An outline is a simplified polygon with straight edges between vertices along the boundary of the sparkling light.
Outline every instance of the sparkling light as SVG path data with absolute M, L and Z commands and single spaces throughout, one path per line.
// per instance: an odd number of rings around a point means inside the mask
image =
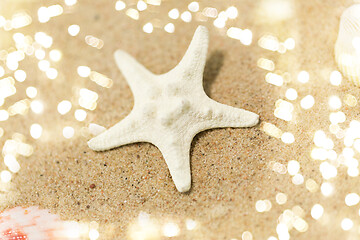
M 40 70 L 46 72 L 50 67 L 50 62 L 46 60 L 41 60 L 40 62 L 39 60 L 38 66 Z
M 340 72 L 338 71 L 333 71 L 330 76 L 330 83 L 335 86 L 339 86 L 341 84 L 342 80 L 342 76 Z
M 355 107 L 357 105 L 357 101 L 356 97 L 350 94 L 346 94 L 344 99 L 344 103 L 351 107 Z
M 228 18 L 233 19 L 237 18 L 238 14 L 238 9 L 236 7 L 232 6 L 230 7 L 226 10 L 226 14 Z
M 277 38 L 277 37 L 268 34 L 261 37 L 258 42 L 258 45 L 263 48 L 272 51 L 278 51 L 279 47 L 279 42 Z
M 286 101 L 281 99 L 278 99 L 275 104 L 276 108 L 274 112 L 274 115 L 278 118 L 288 121 L 292 120 L 292 113 L 294 108 L 292 103 Z M 285 134 L 282 138 L 283 141 L 288 141 L 286 142 L 291 143 L 292 139 L 291 135 L 289 134 Z
M 168 222 L 170 223 L 166 223 L 163 227 L 163 235 L 167 237 L 174 237 L 179 235 L 180 231 L 180 229 L 176 223 Z
M 330 196 L 333 192 L 334 189 L 331 183 L 325 182 L 321 185 L 321 190 L 322 194 L 326 197 Z
M 282 205 L 286 203 L 287 201 L 287 195 L 283 193 L 278 193 L 276 196 L 276 202 L 280 205 Z
M 197 2 L 192 2 L 188 5 L 188 9 L 192 12 L 195 12 L 199 11 L 199 3 Z
M 337 96 L 331 96 L 329 99 L 329 105 L 332 110 L 335 110 L 341 108 L 342 104 L 340 98 Z
M 272 170 L 281 174 L 285 174 L 287 170 L 286 171 L 286 166 L 280 163 L 276 162 L 272 164 Z
M 171 10 L 170 10 L 168 14 L 169 18 L 174 19 L 178 19 L 180 15 L 179 10 L 175 8 Z
M 253 238 L 252 234 L 250 233 L 252 232 L 246 231 L 244 232 L 243 232 L 242 236 L 242 240 L 252 240 Z
M 86 111 L 85 111 L 81 109 L 77 109 L 74 114 L 75 115 L 75 119 L 79 121 L 84 121 L 86 119 L 87 115 Z
M 192 18 L 192 16 L 190 12 L 188 11 L 186 11 L 181 14 L 181 19 L 185 22 L 191 22 Z
M 1 65 L 0 68 L 0 77 L 3 77 L 5 73 L 5 71 L 3 67 Z
M 293 50 L 295 47 L 295 40 L 293 38 L 289 38 L 285 40 L 284 45 L 286 48 L 286 49 L 291 50 Z
M 161 4 L 161 0 L 146 0 L 147 3 L 151 5 L 160 6 Z
M 31 16 L 30 16 L 26 13 L 22 11 L 22 12 L 15 13 L 12 17 L 11 21 L 9 20 L 11 25 L 10 28 L 16 29 L 24 27 L 31 24 L 32 20 Z M 6 31 L 6 22 L 4 28 Z
M 283 77 L 277 74 L 271 73 L 267 73 L 265 78 L 266 82 L 267 82 L 276 86 L 282 86 L 284 82 Z
M 1 170 L 0 177 L 2 182 L 7 183 L 11 181 L 12 176 L 10 172 L 6 170 L 2 171 Z
M 126 5 L 123 1 L 119 0 L 118 0 L 115 5 L 115 9 L 118 11 L 120 11 L 124 9 L 125 9 Z
M 301 101 L 300 104 L 303 109 L 308 109 L 312 108 L 315 102 L 314 98 L 312 97 L 314 96 L 309 95 L 305 96 Z
M 281 129 L 280 129 L 273 124 L 265 122 L 262 126 L 262 130 L 267 134 L 270 136 L 277 138 L 281 138 L 282 133 Z
M 299 73 L 297 78 L 299 82 L 303 83 L 307 83 L 309 81 L 310 77 L 308 72 L 306 71 L 303 71 L 299 72 Z
M 91 80 L 95 82 L 97 84 L 101 86 L 106 88 L 110 88 L 113 84 L 113 81 L 109 78 L 106 76 L 95 71 L 91 71 L 90 76 L 89 76 Z
M 12 116 L 18 114 L 25 115 L 27 113 L 30 103 L 31 102 L 27 99 L 23 99 L 16 102 L 8 108 L 8 112 L 10 116 Z
M 96 108 L 97 104 L 96 102 L 98 98 L 98 94 L 97 93 L 92 91 L 85 88 L 81 88 L 79 93 L 80 95 L 79 101 L 79 105 L 84 108 L 91 110 L 93 110 Z
M 293 17 L 294 13 L 294 2 L 286 0 L 264 0 L 259 2 L 260 4 L 259 9 L 260 15 L 265 21 L 270 22 L 278 22 L 285 21 L 290 18 Z M 281 239 L 279 240 L 283 240 L 285 239 Z
M 35 57 L 39 60 L 41 60 L 45 58 L 46 54 L 46 52 L 42 49 L 37 49 L 35 52 Z
M 139 0 L 137 4 L 137 8 L 139 11 L 143 11 L 147 9 L 147 5 L 144 1 L 140 0 L 140 2 Z
M 265 212 L 266 208 L 266 203 L 262 200 L 258 200 L 255 205 L 256 211 L 261 212 Z
M 318 184 L 312 179 L 308 179 L 306 182 L 306 187 L 311 193 L 312 191 L 312 193 L 317 191 L 318 189 Z
M 43 112 L 44 108 L 43 104 L 42 102 L 38 100 L 35 100 L 31 102 L 30 106 L 32 111 L 37 114 L 41 114 Z
M 103 40 L 100 39 L 91 35 L 87 35 L 85 38 L 85 42 L 90 46 L 95 48 L 100 49 L 104 46 L 104 44 Z
M 8 167 L 11 172 L 15 173 L 19 171 L 20 170 L 20 166 L 16 159 L 13 155 L 9 154 L 8 154 L 4 156 L 4 162 L 7 167 Z
M 349 193 L 351 194 L 346 195 L 345 200 L 345 204 L 348 206 L 353 206 L 358 204 L 360 200 L 360 198 L 358 194 L 354 193 Z
M 241 43 L 245 45 L 251 45 L 252 41 L 252 34 L 251 30 L 247 29 L 243 29 L 245 30 L 236 27 L 232 27 L 227 30 L 227 34 L 230 38 L 234 38 L 235 39 L 240 40 Z M 214 21 L 214 25 L 219 28 L 223 28 L 225 25 L 225 21 L 219 18 L 218 18 Z M 218 22 L 215 22 L 216 21 Z
M 298 94 L 296 90 L 292 88 L 291 88 L 287 89 L 287 90 L 285 94 L 285 97 L 290 100 L 296 100 L 298 96 Z
M 0 110 L 0 121 L 6 121 L 9 117 L 9 113 L 5 110 Z
M 226 24 L 225 20 L 221 18 L 218 18 L 214 20 L 214 26 L 218 28 L 224 28 Z
M 336 124 L 345 122 L 346 118 L 345 114 L 342 112 L 333 112 L 335 113 L 331 113 L 329 117 L 330 121 L 332 124 Z
M 327 137 L 324 131 L 320 130 L 319 130 L 315 132 L 314 137 L 314 142 L 317 147 L 323 147 L 325 142 L 327 141 Z
M 8 54 L 6 58 L 6 64 L 7 68 L 13 71 L 14 71 L 19 67 L 19 63 L 17 62 L 21 59 L 18 59 L 18 55 L 17 53 L 19 52 L 15 51 L 13 52 Z
M 131 18 L 135 20 L 138 20 L 139 18 L 139 14 L 138 10 L 131 8 L 130 8 L 126 11 L 126 15 L 127 15 Z
M 60 102 L 57 107 L 58 112 L 62 115 L 63 115 L 67 113 L 71 110 L 72 106 L 71 102 L 66 100 L 64 100 Z
M 1 99 L 4 99 L 15 94 L 16 93 L 16 89 L 14 85 L 15 81 L 12 77 L 6 77 L 8 78 L 1 79 L 0 82 L 0 93 Z
M 89 77 L 89 76 L 91 73 L 91 69 L 89 67 L 85 66 L 80 66 L 77 68 L 77 72 L 80 77 Z
M 345 231 L 346 231 L 350 230 L 353 226 L 354 225 L 352 220 L 348 218 L 344 218 L 341 223 L 341 228 Z
M 154 28 L 153 27 L 152 23 L 146 23 L 143 27 L 143 31 L 146 33 L 152 33 Z
M 320 204 L 316 204 L 312 207 L 311 212 L 311 216 L 316 220 L 320 219 L 323 215 L 324 211 L 324 209 Z
M 282 134 L 281 139 L 284 143 L 289 144 L 293 143 L 295 140 L 295 139 L 292 133 L 288 132 L 286 132 Z
M 212 7 L 205 7 L 202 12 L 203 15 L 210 18 L 216 18 L 218 14 L 218 13 L 217 9 Z
M 348 168 L 347 173 L 350 177 L 358 177 L 359 175 L 359 169 L 357 168 Z
M 300 185 L 304 183 L 304 178 L 301 174 L 297 174 L 293 176 L 292 180 L 293 184 L 298 185 Z
M 197 226 L 197 222 L 191 219 L 187 219 L 186 222 L 186 226 L 187 230 L 191 230 L 190 231 L 195 229 Z
M 46 76 L 50 79 L 52 80 L 57 78 L 58 74 L 58 71 L 57 70 L 53 68 L 50 68 L 46 70 Z
M 280 240 L 290 239 L 289 232 L 288 234 L 288 229 L 287 225 L 283 223 L 279 223 L 276 228 L 276 231 L 278 235 Z
M 43 131 L 43 127 L 42 129 L 41 125 L 37 124 L 32 124 L 30 128 L 30 135 L 35 139 L 39 139 L 41 136 Z
M 257 62 L 257 66 L 265 70 L 269 71 L 273 71 L 275 69 L 275 65 L 273 61 L 265 58 L 259 58 Z
M 69 6 L 72 6 L 76 4 L 77 2 L 77 0 L 65 0 L 65 4 Z
M 252 37 L 253 35 L 251 30 L 247 29 L 246 29 L 242 31 L 241 35 L 240 42 L 245 45 L 251 45 L 252 41 Z
M 69 139 L 73 137 L 75 132 L 74 130 L 75 129 L 69 126 L 67 126 L 63 128 L 63 136 L 68 139 Z
M 24 34 L 20 33 L 15 33 L 13 36 L 13 40 L 18 44 L 20 44 L 24 42 L 24 38 L 25 38 Z
M 68 33 L 72 36 L 77 36 L 79 34 L 80 30 L 80 26 L 75 24 L 74 25 L 70 25 L 68 28 Z
M 95 240 L 99 238 L 99 232 L 95 229 L 91 229 L 89 232 L 89 236 L 90 240 Z
M 306 221 L 301 218 L 295 218 L 295 221 L 293 223 L 294 228 L 298 231 L 301 232 L 306 232 L 308 229 L 308 225 Z
M 21 82 L 25 81 L 25 80 L 27 76 L 26 72 L 22 70 L 17 70 L 14 72 L 14 76 L 17 81 Z
M 288 162 L 288 168 L 287 166 L 288 172 L 291 175 L 295 175 L 299 172 L 300 168 L 300 166 L 299 162 L 295 160 L 292 160 Z
M 62 54 L 61 51 L 54 49 L 55 50 L 51 50 L 49 54 L 51 60 L 55 62 L 61 61 L 59 60 L 62 58 Z
M 53 17 L 61 15 L 63 13 L 63 9 L 61 5 L 57 4 L 55 5 L 49 6 L 47 9 L 49 16 L 49 17 Z
M 175 31 L 175 27 L 173 23 L 169 23 L 164 26 L 164 30 L 169 33 L 173 33 Z
M 235 27 L 232 27 L 228 29 L 227 32 L 228 37 L 239 40 L 241 39 L 241 35 L 243 30 L 239 28 Z
M 49 21 L 50 19 L 50 17 L 47 7 L 40 7 L 38 10 L 38 19 L 40 23 L 45 23 Z
M 35 35 L 35 41 L 40 44 L 44 47 L 46 48 L 50 48 L 52 45 L 53 41 L 52 37 L 43 32 L 37 32 Z
M 320 171 L 322 174 L 323 178 L 327 180 L 331 178 L 336 177 L 337 173 L 337 171 L 336 167 L 335 167 L 327 162 L 323 162 L 322 164 L 321 162 L 319 169 L 320 167 Z

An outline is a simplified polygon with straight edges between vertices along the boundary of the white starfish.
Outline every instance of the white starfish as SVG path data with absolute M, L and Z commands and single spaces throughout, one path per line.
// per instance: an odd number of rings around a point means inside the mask
M 185 192 L 189 190 L 191 186 L 190 159 L 190 148 L 193 137 L 198 133 L 207 129 L 229 127 L 250 127 L 258 124 L 259 116 L 254 113 L 222 104 L 210 99 L 203 90 L 203 74 L 208 44 L 208 30 L 203 26 L 198 26 L 188 49 L 179 64 L 173 69 L 165 74 L 155 75 L 146 69 L 132 57 L 121 50 L 117 50 L 114 55 L 119 68 L 127 80 L 134 95 L 134 106 L 130 114 L 118 123 L 104 132 L 90 140 L 88 144 L 90 148 L 96 151 L 101 151 L 136 142 L 150 142 L 159 148 L 166 162 L 178 191 Z

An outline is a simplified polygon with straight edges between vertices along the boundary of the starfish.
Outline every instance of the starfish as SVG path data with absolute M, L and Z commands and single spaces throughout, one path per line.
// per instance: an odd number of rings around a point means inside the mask
M 95 151 L 102 151 L 137 142 L 150 142 L 159 148 L 166 162 L 173 180 L 178 191 L 183 192 L 189 191 L 191 186 L 190 159 L 190 149 L 192 140 L 197 133 L 208 129 L 230 127 L 250 127 L 256 125 L 259 120 L 259 116 L 251 112 L 219 103 L 209 98 L 203 90 L 203 75 L 208 45 L 208 30 L 203 26 L 199 26 L 196 31 L 190 44 L 185 54 L 180 62 L 175 68 L 164 74 L 156 75 L 149 71 L 128 54 L 121 50 L 117 50 L 114 54 L 115 60 L 120 70 L 128 82 L 135 99 L 133 108 L 129 115 L 115 125 L 88 141 L 88 146 Z

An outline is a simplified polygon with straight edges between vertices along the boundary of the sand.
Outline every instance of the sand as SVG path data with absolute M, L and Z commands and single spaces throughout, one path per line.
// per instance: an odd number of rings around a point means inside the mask
M 24 116 L 17 115 L 0 124 L 5 133 L 0 139 L 1 146 L 16 133 L 24 134 L 26 142 L 34 146 L 34 153 L 28 157 L 17 157 L 21 168 L 8 184 L 2 184 L 0 210 L 18 206 L 39 206 L 60 215 L 61 219 L 85 222 L 95 221 L 99 223 L 100 239 L 132 239 L 133 226 L 141 212 L 148 213 L 162 236 L 163 225 L 171 221 L 179 225 L 180 231 L 176 239 L 241 239 L 244 232 L 249 231 L 255 239 L 267 239 L 271 236 L 277 237 L 276 229 L 279 216 L 287 209 L 297 213 L 308 225 L 304 233 L 293 228 L 290 232 L 291 239 L 356 239 L 358 235 L 358 207 L 345 206 L 344 197 L 351 192 L 360 193 L 359 177 L 349 177 L 345 166 L 341 165 L 335 178 L 324 180 L 319 170 L 321 162 L 310 157 L 315 130 L 323 130 L 335 143 L 334 149 L 339 155 L 344 147 L 343 140 L 330 133 L 328 97 L 337 94 L 342 100 L 347 93 L 360 98 L 359 89 L 345 79 L 340 86 L 332 86 L 329 81 L 330 73 L 337 69 L 333 52 L 341 13 L 353 1 L 339 0 L 289 1 L 294 13 L 287 19 L 280 21 L 259 15 L 262 1 L 200 1 L 200 8 L 215 7 L 220 11 L 234 4 L 239 10 L 238 18 L 228 21 L 226 25 L 252 30 L 253 42 L 249 47 L 226 36 L 226 30 L 215 28 L 210 17 L 205 23 L 197 21 L 194 14 L 191 23 L 168 19 L 167 12 L 174 7 L 185 12 L 189 1 L 165 1 L 159 6 L 149 6 L 140 16 L 139 20 L 130 19 L 123 11 L 114 11 L 115 1 L 99 1 L 81 0 L 73 7 L 68 7 L 61 1 L 3 1 L 0 6 L 8 8 L 2 14 L 8 18 L 18 9 L 26 9 L 33 19 L 33 24 L 18 31 L 31 35 L 39 31 L 44 31 L 55 39 L 52 48 L 62 50 L 62 60 L 51 64 L 60 72 L 56 80 L 50 80 L 37 67 L 37 60 L 32 56 L 22 61 L 19 67 L 27 72 L 25 83 L 16 83 L 17 93 L 5 101 L 4 109 L 19 100 L 26 98 L 25 88 L 34 85 L 38 90 L 38 99 L 44 102 L 44 113 L 36 114 L 31 111 Z M 133 107 L 133 97 L 129 87 L 113 61 L 113 52 L 120 48 L 130 53 L 152 72 L 159 74 L 170 70 L 180 61 L 198 24 L 208 26 L 210 34 L 208 57 L 204 75 L 204 88 L 211 98 L 222 103 L 259 113 L 262 123 L 252 128 L 207 130 L 194 137 L 191 150 L 192 187 L 189 193 L 183 194 L 176 190 L 160 151 L 150 143 L 138 143 L 99 153 L 88 149 L 86 142 L 91 136 L 81 134 L 81 129 L 91 123 L 109 127 L 125 117 Z M 83 122 L 75 121 L 74 110 L 82 108 L 77 104 L 79 88 L 87 88 L 99 94 L 96 110 L 88 112 L 87 119 Z M 285 99 L 285 92 L 289 87 L 297 89 L 299 97 L 294 102 L 293 120 L 285 121 L 273 116 L 277 99 Z M 266 33 L 274 34 L 281 42 L 292 36 L 297 46 L 283 54 L 263 49 L 256 43 Z M 260 57 L 271 59 L 280 73 L 288 72 L 290 77 L 281 87 L 265 82 L 267 71 L 258 67 L 257 62 Z M 99 86 L 87 78 L 80 78 L 76 71 L 82 64 L 113 79 L 113 86 L 109 89 Z M 304 184 L 294 185 L 289 173 L 281 174 L 272 169 L 274 161 L 286 165 L 291 159 L 300 162 L 300 172 L 304 179 Z M 64 5 L 64 14 L 44 23 L 37 22 L 37 9 L 43 5 L 48 6 L 56 3 Z M 287 144 L 263 131 L 262 127 L 265 122 L 272 123 L 285 132 L 291 132 L 295 138 L 295 143 Z M 324 197 L 319 189 L 312 193 L 305 187 L 307 179 L 312 179 L 319 185 L 325 181 L 334 185 L 333 196 Z M 359 107 L 350 107 L 343 103 L 341 110 L 346 116 L 346 121 L 339 125 L 346 130 L 350 121 L 359 119 Z M 87 45 L 84 40 L 87 34 L 104 40 L 104 46 L 100 50 Z M 61 100 L 70 100 L 73 104 L 71 111 L 62 116 L 55 109 Z M 7 32 L 1 30 L 1 49 L 12 47 L 11 36 L 18 30 Z M 45 131 L 37 141 L 30 136 L 29 129 L 32 123 L 39 123 Z M 326 211 L 319 221 L 310 217 L 313 204 L 321 204 Z M 300 100 L 307 95 L 313 95 L 315 106 L 306 111 L 300 107 Z M 255 210 L 257 200 L 269 200 L 273 206 L 269 211 L 261 213 Z M 62 129 L 66 126 L 74 126 L 75 136 L 69 140 L 62 137 Z M 309 71 L 310 79 L 306 84 L 296 81 L 297 73 L 302 70 Z M 70 24 L 78 24 L 81 28 L 80 34 L 73 38 L 66 32 Z M 349 231 L 341 230 L 341 222 L 344 217 L 354 220 L 354 227 Z M 144 33 L 141 26 L 150 21 L 158 25 L 151 34 Z M 161 29 L 168 21 L 175 24 L 175 33 L 170 34 Z M 287 194 L 287 202 L 281 205 L 276 202 L 276 195 L 281 192 Z M 186 230 L 186 219 L 194 219 L 198 226 L 193 230 Z M 129 7 L 136 7 L 135 1 L 125 1 Z M 1 169 L 7 169 L 3 163 Z

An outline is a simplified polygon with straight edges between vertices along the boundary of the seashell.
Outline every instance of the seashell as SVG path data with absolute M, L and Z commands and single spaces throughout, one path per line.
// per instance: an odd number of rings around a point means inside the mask
M 353 82 L 358 86 L 360 86 L 360 4 L 355 4 L 345 10 L 342 15 L 340 21 L 339 32 L 337 40 L 335 46 L 335 58 L 339 68 L 346 77 Z
M 16 207 L 0 213 L 0 239 L 9 240 L 61 240 L 68 239 L 67 234 L 67 230 L 63 221 L 60 220 L 59 216 L 52 214 L 47 210 L 41 210 L 37 207 L 30 207 L 26 208 L 20 207 Z

